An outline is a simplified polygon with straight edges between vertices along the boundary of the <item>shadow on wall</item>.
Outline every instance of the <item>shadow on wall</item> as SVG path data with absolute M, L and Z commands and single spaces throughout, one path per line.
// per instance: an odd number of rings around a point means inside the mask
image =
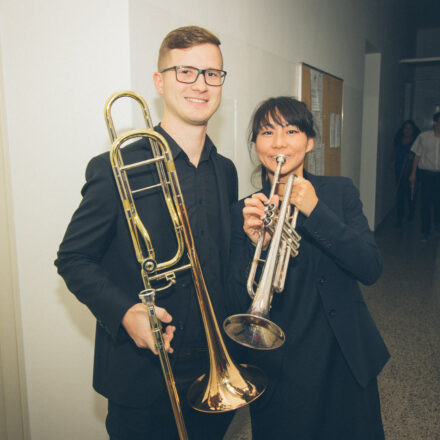
M 66 325 L 71 327 L 76 335 L 75 340 L 81 339 L 86 341 L 87 345 L 91 346 L 89 369 L 90 375 L 87 379 L 87 384 L 81 384 L 82 389 L 88 389 L 92 390 L 93 352 L 95 333 L 96 320 L 84 304 L 78 301 L 74 295 L 67 289 L 62 279 L 59 278 L 55 292 L 59 301 L 66 313 L 67 320 Z M 107 413 L 107 402 L 105 398 L 93 391 L 93 416 L 97 419 L 100 426 L 104 427 Z M 74 341 L 68 341 L 67 344 L 74 343 Z

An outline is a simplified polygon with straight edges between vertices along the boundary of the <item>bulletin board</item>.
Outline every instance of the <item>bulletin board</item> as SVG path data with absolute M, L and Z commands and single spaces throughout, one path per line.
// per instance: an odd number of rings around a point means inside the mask
M 300 82 L 299 86 L 300 96 L 300 100 L 304 102 L 312 113 L 314 118 L 314 126 L 317 133 L 314 149 L 307 156 L 305 167 L 309 172 L 317 175 L 336 176 L 340 176 L 341 160 L 341 145 L 343 114 L 342 108 L 343 96 L 343 80 L 335 76 L 303 63 L 299 65 L 300 71 Z

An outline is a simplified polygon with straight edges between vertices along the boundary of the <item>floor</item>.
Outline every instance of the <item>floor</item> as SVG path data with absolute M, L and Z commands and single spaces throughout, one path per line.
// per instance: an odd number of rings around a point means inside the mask
M 391 359 L 387 364 L 379 377 L 383 422 L 387 440 L 440 440 L 440 238 L 436 237 L 422 243 L 418 225 L 404 223 L 402 228 L 395 228 L 392 215 L 379 226 L 375 234 L 377 243 L 382 252 L 383 262 L 383 274 L 375 285 L 362 288 L 369 309 L 391 353 Z M 237 413 L 224 440 L 251 440 L 249 414 L 246 408 Z

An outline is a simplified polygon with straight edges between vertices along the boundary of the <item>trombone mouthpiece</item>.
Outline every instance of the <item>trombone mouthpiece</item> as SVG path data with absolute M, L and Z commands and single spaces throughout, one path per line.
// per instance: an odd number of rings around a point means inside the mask
M 280 154 L 276 156 L 276 160 L 279 165 L 279 163 L 283 164 L 286 160 L 286 156 L 282 154 Z

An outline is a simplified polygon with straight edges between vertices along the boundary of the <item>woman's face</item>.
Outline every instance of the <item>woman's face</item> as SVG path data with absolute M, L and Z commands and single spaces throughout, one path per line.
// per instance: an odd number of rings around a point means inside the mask
M 409 137 L 413 135 L 413 126 L 411 124 L 407 123 L 406 125 L 405 123 L 403 130 L 403 134 L 405 137 Z
M 306 153 L 312 150 L 314 143 L 313 138 L 308 138 L 306 134 L 293 125 L 288 125 L 282 117 L 283 125 L 276 124 L 269 116 L 269 124 L 260 128 L 257 135 L 254 147 L 257 155 L 263 166 L 267 169 L 269 177 L 271 181 L 277 166 L 276 156 L 282 154 L 286 156 L 286 161 L 282 166 L 280 175 L 286 179 L 289 175 L 293 173 L 299 176 L 303 176 L 303 171 L 304 161 Z

